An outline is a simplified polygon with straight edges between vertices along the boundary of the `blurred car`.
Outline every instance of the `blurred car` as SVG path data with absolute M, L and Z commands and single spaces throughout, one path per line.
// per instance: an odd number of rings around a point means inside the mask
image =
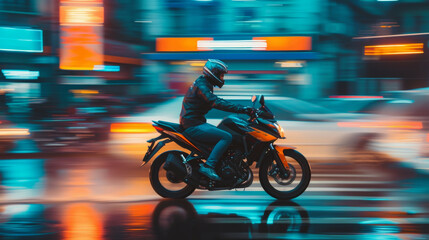
M 397 91 L 394 97 L 399 97 L 385 102 L 373 109 L 372 121 L 377 125 L 368 125 L 368 127 L 379 128 L 384 128 L 382 134 L 371 142 L 371 148 L 383 153 L 387 153 L 392 157 L 403 165 L 425 172 L 429 172 L 429 134 L 429 89 L 425 90 L 417 90 L 401 91 L 400 95 Z
M 358 139 L 366 136 L 373 131 L 362 128 L 344 128 L 338 125 L 338 118 L 337 114 L 323 107 L 304 101 L 292 98 L 282 97 L 265 97 L 266 104 L 275 115 L 279 123 L 285 130 L 286 139 L 279 139 L 278 142 L 295 146 L 310 160 L 321 160 L 326 159 L 343 161 L 343 150 L 353 146 Z M 143 113 L 127 117 L 117 118 L 115 122 L 111 126 L 110 145 L 109 149 L 114 153 L 118 153 L 128 155 L 135 157 L 141 157 L 146 150 L 146 140 L 159 135 L 151 125 L 151 120 L 160 120 L 178 123 L 183 97 L 177 97 L 161 104 Z M 225 112 L 213 108 L 206 116 L 209 123 L 216 125 L 224 118 L 235 113 Z M 247 106 L 251 105 L 251 97 L 236 96 L 232 97 L 223 97 L 236 104 Z
M 99 151 L 104 142 L 103 141 L 107 139 L 109 134 L 109 124 L 96 117 L 86 113 L 87 114 L 75 115 L 57 115 L 48 119 L 37 121 L 38 127 L 33 130 L 31 135 L 40 150 L 44 152 L 92 152 Z
M 4 153 L 9 151 L 12 150 L 15 145 L 16 141 L 23 139 L 27 139 L 30 134 L 29 129 L 25 128 L 22 128 L 0 116 L 0 153 Z
M 329 98 L 317 99 L 317 103 L 321 106 L 325 107 L 337 113 L 347 113 L 368 114 L 372 114 L 377 107 L 387 101 L 392 100 L 392 98 L 385 98 L 381 96 L 336 96 Z

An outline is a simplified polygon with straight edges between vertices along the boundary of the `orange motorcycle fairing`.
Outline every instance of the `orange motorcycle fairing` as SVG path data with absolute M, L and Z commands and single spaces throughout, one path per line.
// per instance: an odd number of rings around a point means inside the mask
M 280 159 L 282 163 L 286 170 L 290 169 L 288 164 L 285 156 L 284 153 L 285 150 L 292 149 L 292 150 L 296 149 L 296 147 L 288 145 L 283 145 L 284 144 L 280 145 L 274 145 L 274 149 L 275 148 Z

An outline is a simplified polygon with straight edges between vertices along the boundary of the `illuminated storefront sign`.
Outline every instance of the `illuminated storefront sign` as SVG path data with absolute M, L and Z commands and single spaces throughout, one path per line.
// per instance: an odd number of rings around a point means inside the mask
M 1 71 L 7 80 L 8 79 L 38 79 L 39 75 L 40 77 L 40 72 L 38 71 L 20 70 L 9 70 L 3 69 Z
M 417 54 L 423 54 L 424 52 L 423 47 L 424 49 L 424 44 L 422 43 L 409 43 L 405 44 L 397 44 L 383 45 L 379 45 L 365 46 L 364 55 L 370 56 L 373 55 L 396 55 Z
M 60 38 L 61 47 L 60 52 L 60 69 L 71 70 L 94 70 L 94 66 L 99 65 L 103 65 L 104 61 L 103 54 L 103 33 L 104 13 L 103 0 L 64 0 L 60 2 L 60 27 L 61 31 Z
M 43 34 L 42 30 L 34 29 L 16 28 L 4 27 L 0 27 L 0 51 L 26 52 L 43 52 Z
M 216 40 L 218 41 L 212 40 L 201 40 L 197 42 L 197 46 L 198 50 L 265 50 L 267 47 L 267 42 L 264 40 Z
M 228 50 L 242 50 L 265 51 L 308 51 L 312 50 L 312 41 L 311 37 L 301 36 L 288 36 L 284 37 L 253 37 L 252 39 L 232 40 L 220 40 L 212 38 L 157 38 L 156 43 L 156 52 L 186 52 L 205 51 Z

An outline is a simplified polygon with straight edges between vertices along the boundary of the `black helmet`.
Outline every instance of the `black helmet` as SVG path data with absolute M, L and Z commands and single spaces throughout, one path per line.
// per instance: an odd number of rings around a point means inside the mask
M 228 71 L 228 66 L 223 62 L 219 60 L 215 59 L 208 59 L 208 60 L 203 68 L 203 73 L 212 84 L 218 86 L 220 89 L 224 84 L 224 80 L 221 76 L 222 74 L 226 74 Z

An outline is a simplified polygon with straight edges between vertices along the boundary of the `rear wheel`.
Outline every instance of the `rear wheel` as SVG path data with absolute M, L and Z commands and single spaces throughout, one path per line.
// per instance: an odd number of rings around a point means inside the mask
M 177 176 L 179 175 L 172 171 L 164 169 L 164 165 L 169 154 L 173 154 L 180 158 L 182 153 L 185 158 L 188 154 L 184 152 L 178 151 L 170 151 L 161 154 L 154 160 L 151 166 L 150 173 L 150 181 L 152 186 L 156 193 L 165 198 L 174 198 L 176 199 L 185 198 L 194 192 L 195 188 L 189 185 L 179 178 Z
M 286 176 L 281 176 L 280 170 L 273 158 L 266 158 L 261 165 L 259 172 L 259 177 L 261 185 L 268 194 L 275 198 L 285 200 L 295 198 L 304 192 L 308 186 L 311 178 L 311 169 L 305 157 L 297 151 L 293 150 L 287 150 L 283 151 L 289 166 L 289 174 Z

